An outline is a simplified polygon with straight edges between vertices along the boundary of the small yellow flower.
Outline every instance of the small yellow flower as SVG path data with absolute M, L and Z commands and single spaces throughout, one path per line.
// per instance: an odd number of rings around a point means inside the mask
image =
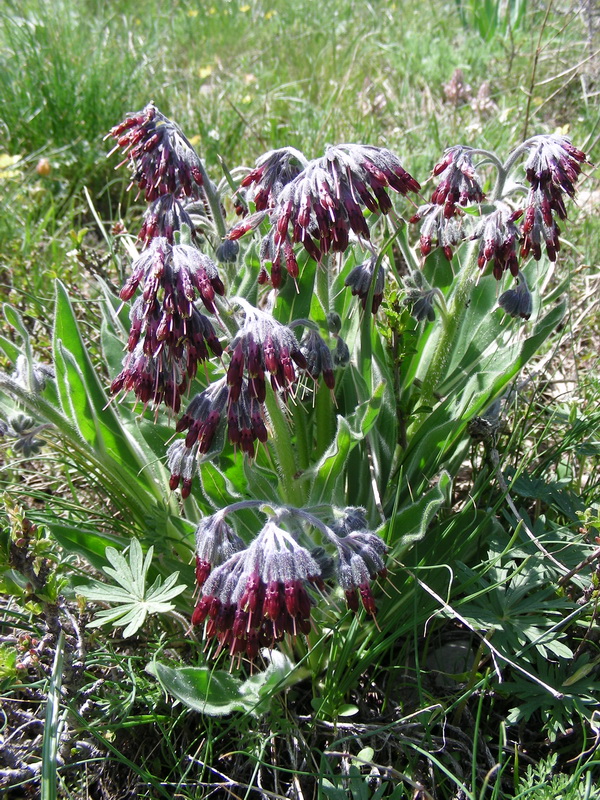
M 250 10 L 251 6 L 247 4 L 244 5 L 239 7 L 241 8 L 239 9 L 241 13 L 246 13 Z
M 189 141 L 192 146 L 195 147 L 201 142 L 201 138 L 200 134 L 195 134 L 195 135 L 189 138 Z
M 208 15 L 214 15 L 218 12 L 217 11 L 216 7 L 212 6 L 208 9 Z
M 198 9 L 189 9 L 187 13 L 188 17 L 192 18 L 197 17 L 199 13 Z
M 205 79 L 209 77 L 213 72 L 213 68 L 211 65 L 207 65 L 203 67 L 199 67 L 198 74 L 201 79 Z
M 9 168 L 16 164 L 22 159 L 22 155 L 16 155 L 12 156 L 3 152 L 0 156 L 0 180 L 6 180 L 18 176 L 19 174 L 18 170 L 13 170 Z
M 264 15 L 266 20 L 268 20 L 272 18 L 277 12 L 276 10 L 269 10 Z
M 569 133 L 570 128 L 570 124 L 566 123 L 565 125 L 561 126 L 557 126 L 555 130 L 554 131 L 554 135 L 559 136 L 567 136 Z
M 251 103 L 253 99 L 253 95 L 249 94 L 245 94 L 241 99 L 241 103 L 245 105 L 249 104 Z

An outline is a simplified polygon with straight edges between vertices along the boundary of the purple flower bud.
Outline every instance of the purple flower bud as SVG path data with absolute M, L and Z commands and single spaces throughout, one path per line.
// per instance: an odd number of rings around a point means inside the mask
M 345 280 L 345 285 L 351 288 L 352 295 L 360 297 L 363 309 L 366 309 L 366 305 L 370 289 L 377 260 L 376 256 L 372 256 L 365 262 L 353 268 Z M 383 299 L 383 294 L 385 279 L 385 273 L 383 268 L 380 264 L 378 270 L 374 288 L 371 308 L 372 314 L 376 314 Z
M 501 294 L 498 300 L 499 306 L 508 314 L 512 317 L 519 317 L 526 320 L 530 318 L 533 307 L 533 299 L 524 276 L 519 272 L 518 274 L 517 285 Z
M 456 214 L 456 205 L 465 206 L 470 203 L 481 203 L 485 196 L 481 187 L 480 181 L 472 162 L 471 148 L 464 146 L 455 146 L 445 151 L 443 159 L 433 167 L 433 175 L 440 178 L 439 182 L 431 197 L 431 203 L 444 206 L 444 217 L 449 218 Z

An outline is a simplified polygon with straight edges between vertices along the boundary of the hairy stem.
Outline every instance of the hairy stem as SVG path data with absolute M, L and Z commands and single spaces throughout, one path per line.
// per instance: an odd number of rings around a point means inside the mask
M 421 394 L 421 405 L 430 406 L 434 403 L 435 392 L 442 378 L 451 356 L 453 343 L 461 329 L 473 286 L 478 272 L 477 258 L 478 244 L 475 240 L 469 246 L 465 265 L 460 272 L 453 292 L 448 304 L 448 313 L 442 317 L 442 329 L 436 344 L 435 349 L 422 383 Z

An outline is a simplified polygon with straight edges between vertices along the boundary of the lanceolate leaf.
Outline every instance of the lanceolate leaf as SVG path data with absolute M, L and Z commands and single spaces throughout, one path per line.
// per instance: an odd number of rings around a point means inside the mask
M 559 323 L 564 314 L 565 306 L 563 302 L 555 307 L 539 321 L 528 338 L 481 356 L 480 363 L 468 356 L 470 369 L 461 375 L 460 385 L 455 385 L 451 393 L 431 412 L 425 416 L 420 426 L 414 428 L 402 462 L 405 480 L 417 492 L 432 478 L 448 456 L 452 454 L 460 439 L 464 437 L 467 424 L 474 417 L 482 413 L 492 400 L 502 394 L 511 379 L 521 370 Z M 403 501 L 409 496 L 405 493 Z
M 135 476 L 145 465 L 144 456 L 135 450 L 133 443 L 127 439 L 120 422 L 101 385 L 82 338 L 66 291 L 61 282 L 56 281 L 56 305 L 53 341 L 54 356 L 58 367 L 65 363 L 65 351 L 70 354 L 69 364 L 65 364 L 61 377 L 57 375 L 63 409 L 68 413 L 70 409 L 75 416 L 79 412 L 78 401 L 70 396 L 85 390 L 88 404 L 85 410 L 89 423 L 94 422 L 94 427 L 99 426 L 99 434 L 92 444 L 102 448 L 118 462 L 129 467 Z M 89 419 L 95 414 L 95 420 Z

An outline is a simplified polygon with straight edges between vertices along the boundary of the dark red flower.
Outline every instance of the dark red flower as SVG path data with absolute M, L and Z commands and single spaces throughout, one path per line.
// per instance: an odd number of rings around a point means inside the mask
M 153 104 L 149 104 L 141 111 L 128 114 L 124 121 L 112 128 L 108 135 L 117 139 L 117 144 L 111 153 L 122 147 L 126 156 L 122 164 L 130 162 L 132 169 L 132 184 L 136 183 L 145 196 L 146 201 L 150 202 L 165 194 L 172 194 L 180 197 L 184 195 L 196 198 L 201 197 L 201 188 L 203 184 L 203 169 L 199 158 L 193 147 L 176 124 L 163 115 Z
M 205 637 L 219 641 L 217 653 L 226 648 L 231 656 L 244 654 L 250 659 L 255 659 L 260 647 L 273 647 L 287 635 L 309 634 L 311 627 L 310 617 L 312 603 L 308 588 L 320 579 L 320 567 L 307 549 L 298 544 L 293 536 L 274 522 L 269 521 L 247 549 L 235 552 L 219 566 L 212 568 L 202 587 L 202 592 L 192 617 L 193 625 L 205 624 Z

